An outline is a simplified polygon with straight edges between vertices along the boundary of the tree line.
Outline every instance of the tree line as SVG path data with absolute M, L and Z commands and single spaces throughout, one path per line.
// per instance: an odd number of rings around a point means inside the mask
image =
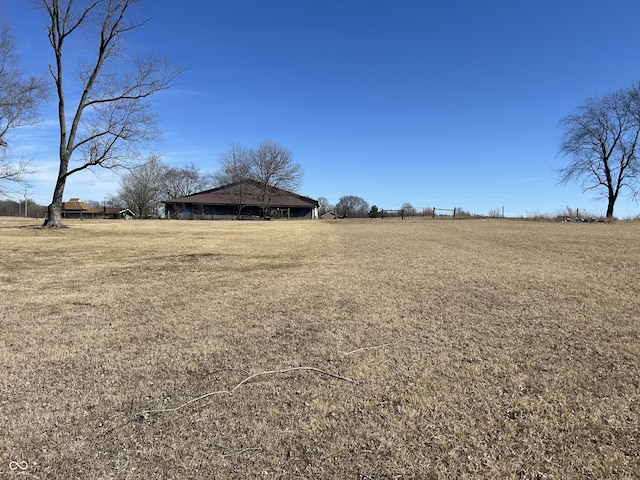
M 383 218 L 390 214 L 376 205 L 370 205 L 364 198 L 354 195 L 346 195 L 341 197 L 338 202 L 334 205 L 325 197 L 320 197 L 318 201 L 320 206 L 320 215 L 327 213 L 334 212 L 337 216 L 347 218 Z M 417 215 L 417 209 L 409 202 L 404 202 L 399 210 L 406 216 L 413 216 Z M 394 210 L 396 213 L 398 210 Z
M 27 199 L 25 205 L 25 201 L 17 201 L 6 199 L 0 201 L 0 216 L 26 217 L 33 218 L 44 218 L 47 210 L 47 205 L 40 205 L 31 199 Z

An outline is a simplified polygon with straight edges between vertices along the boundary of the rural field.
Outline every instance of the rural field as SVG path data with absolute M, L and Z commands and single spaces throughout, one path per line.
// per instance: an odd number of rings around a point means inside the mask
M 46 231 L 23 219 L 0 218 L 0 478 L 73 479 L 441 479 L 458 478 L 563 479 L 639 478 L 640 456 L 640 222 L 582 224 L 509 220 L 382 220 L 242 222 L 156 221 L 68 221 L 66 229 Z

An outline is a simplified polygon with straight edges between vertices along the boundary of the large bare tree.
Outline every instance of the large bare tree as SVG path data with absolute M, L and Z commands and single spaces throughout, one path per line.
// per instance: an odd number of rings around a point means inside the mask
M 184 167 L 167 167 L 162 175 L 161 182 L 161 190 L 162 200 L 167 200 L 181 197 L 193 194 L 208 188 L 213 184 L 209 174 L 202 174 L 197 166 L 193 163 L 189 163 Z
M 600 98 L 591 98 L 559 122 L 564 131 L 560 146 L 560 152 L 569 158 L 569 163 L 559 170 L 561 184 L 576 180 L 580 181 L 584 192 L 592 190 L 607 200 L 606 218 L 613 218 L 616 201 L 621 191 L 625 186 L 635 198 L 638 193 L 638 181 L 640 177 L 640 165 L 637 154 L 638 141 L 640 134 L 640 85 L 636 83 L 630 87 L 609 93 Z
M 302 178 L 302 165 L 293 161 L 293 154 L 289 149 L 269 140 L 264 140 L 255 148 L 246 148 L 239 144 L 233 144 L 220 156 L 220 168 L 215 175 L 216 181 L 220 184 L 231 184 L 229 191 L 233 193 L 235 205 L 239 215 L 249 199 L 253 200 L 257 196 L 263 214 L 267 215 L 272 197 L 279 189 L 291 191 L 295 191 L 299 186 Z
M 227 150 L 222 153 L 219 158 L 220 168 L 214 175 L 215 182 L 219 185 L 229 185 L 228 191 L 231 195 L 231 202 L 236 210 L 237 218 L 239 219 L 250 198 L 252 187 L 247 181 L 252 178 L 252 171 L 250 159 L 250 151 L 239 143 L 232 143 Z
M 219 157 L 220 168 L 215 172 L 214 177 L 215 181 L 220 185 L 235 183 L 251 178 L 250 151 L 239 143 L 232 143 Z
M 121 205 L 129 209 L 136 214 L 138 218 L 153 217 L 157 217 L 160 212 L 160 204 L 162 193 L 162 186 L 163 176 L 166 172 L 168 168 L 160 159 L 157 155 L 151 155 L 146 162 L 139 166 L 131 169 L 124 175 L 120 178 L 120 188 L 118 194 L 118 200 Z
M 0 24 L 0 195 L 7 195 L 11 188 L 5 186 L 12 182 L 23 182 L 25 174 L 29 173 L 30 167 L 29 161 L 24 159 L 14 160 L 9 145 L 8 136 L 11 130 L 21 127 L 37 123 L 40 104 L 46 97 L 46 84 L 43 78 L 27 75 L 15 52 L 15 46 L 8 26 Z
M 256 149 L 250 149 L 250 162 L 252 173 L 252 178 L 258 182 L 260 190 L 259 194 L 262 211 L 266 213 L 269 207 L 273 195 L 277 193 L 277 189 L 281 189 L 294 191 L 299 188 L 302 176 L 302 166 L 298 163 L 294 162 L 292 151 L 269 140 L 263 140 Z
M 369 204 L 362 197 L 351 195 L 347 195 L 341 197 L 335 207 L 338 215 L 349 217 L 367 217 L 369 210 Z
M 156 117 L 150 110 L 149 97 L 170 87 L 180 72 L 163 59 L 152 55 L 135 57 L 128 63 L 122 51 L 128 33 L 144 25 L 145 21 L 136 21 L 131 18 L 132 9 L 140 0 L 33 0 L 46 11 L 48 22 L 48 36 L 56 61 L 49 69 L 55 84 L 58 102 L 58 118 L 60 130 L 59 151 L 59 170 L 45 226 L 58 227 L 62 225 L 61 208 L 66 181 L 70 175 L 91 167 L 116 168 L 137 163 L 143 147 L 156 140 L 158 134 Z M 79 66 L 74 78 L 66 72 L 67 60 L 65 46 L 76 36 L 92 54 L 86 57 L 72 59 Z M 80 92 L 77 99 L 71 96 L 72 89 L 76 91 Z

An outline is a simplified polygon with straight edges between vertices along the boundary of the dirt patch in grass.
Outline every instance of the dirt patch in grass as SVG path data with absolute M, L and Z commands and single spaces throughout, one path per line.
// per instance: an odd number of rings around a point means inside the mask
M 24 221 L 0 219 L 0 324 L 0 475 L 4 478 L 372 478 L 635 478 L 640 468 L 640 374 L 639 359 L 640 223 L 564 224 L 511 221 L 314 221 L 286 222 L 70 221 L 67 229 L 51 231 L 25 227 Z

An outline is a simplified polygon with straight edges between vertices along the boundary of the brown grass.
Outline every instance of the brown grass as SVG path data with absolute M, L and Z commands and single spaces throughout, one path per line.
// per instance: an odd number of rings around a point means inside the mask
M 408 479 L 465 478 L 636 478 L 640 468 L 640 299 L 640 223 L 569 224 L 495 220 L 471 221 L 182 222 L 148 221 L 69 222 L 70 228 L 52 231 L 25 226 L 23 220 L 0 219 L 0 321 L 2 336 L 0 383 L 0 477 L 113 479 L 304 478 Z

